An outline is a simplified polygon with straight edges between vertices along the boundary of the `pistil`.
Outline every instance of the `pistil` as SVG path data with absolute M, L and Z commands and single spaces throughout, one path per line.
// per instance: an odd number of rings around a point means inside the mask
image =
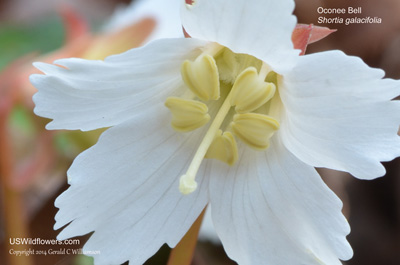
M 202 162 L 220 127 L 229 111 L 231 107 L 230 100 L 231 100 L 232 92 L 230 92 L 218 112 L 203 139 L 197 150 L 189 167 L 186 174 L 182 175 L 180 179 L 180 184 L 179 189 L 183 194 L 187 194 L 191 193 L 196 190 L 197 186 L 197 182 L 195 180 L 196 175 Z

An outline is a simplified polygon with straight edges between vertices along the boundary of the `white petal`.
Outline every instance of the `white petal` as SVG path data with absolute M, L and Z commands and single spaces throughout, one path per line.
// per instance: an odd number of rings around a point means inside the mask
M 130 119 L 135 113 L 162 101 L 184 85 L 180 75 L 180 66 L 185 58 L 194 58 L 199 52 L 198 47 L 204 45 L 201 41 L 190 39 L 169 39 L 154 42 L 144 47 L 130 50 L 122 54 L 108 57 L 105 61 L 94 61 L 74 58 L 58 60 L 54 63 L 63 67 L 48 64 L 38 63 L 34 65 L 46 74 L 44 75 L 31 75 L 31 81 L 39 91 L 34 97 L 36 114 L 54 120 L 48 124 L 48 129 L 75 129 L 88 130 L 115 125 Z
M 219 165 L 212 168 L 212 174 L 210 178 L 210 202 L 212 206 L 212 214 L 215 226 L 228 255 L 241 265 L 266 264 L 282 265 L 293 264 L 341 264 L 338 259 L 349 259 L 352 255 L 352 251 L 345 237 L 349 232 L 349 226 L 341 212 L 342 203 L 323 182 L 315 169 L 301 162 L 286 149 L 281 142 L 275 138 L 266 152 L 255 151 L 248 148 L 241 153 L 240 158 L 236 167 L 227 168 Z
M 192 37 L 215 42 L 227 47 L 237 53 L 243 53 L 252 55 L 264 61 L 272 67 L 275 71 L 279 72 L 283 69 L 291 66 L 299 51 L 293 50 L 293 45 L 291 40 L 291 36 L 296 24 L 296 19 L 292 14 L 294 7 L 294 0 L 257 0 L 237 1 L 215 0 L 210 1 L 206 0 L 196 0 L 194 4 L 190 6 L 185 4 L 185 0 L 181 0 L 182 4 L 182 22 L 185 29 Z
M 213 223 L 211 215 L 211 205 L 208 205 L 206 209 L 199 233 L 198 239 L 201 241 L 206 241 L 211 242 L 215 245 L 220 245 L 221 243 L 220 239 L 216 233 Z
M 68 172 L 70 188 L 56 199 L 56 206 L 60 209 L 56 216 L 55 230 L 67 224 L 69 225 L 58 235 L 59 240 L 95 231 L 86 244 L 84 250 L 100 251 L 101 255 L 93 255 L 97 264 L 120 264 L 129 259 L 131 265 L 142 264 L 150 257 L 165 243 L 174 247 L 196 219 L 208 201 L 208 179 L 204 177 L 206 168 L 204 166 L 197 176 L 198 188 L 194 193 L 184 196 L 179 191 L 179 178 L 186 170 L 200 138 L 198 132 L 188 135 L 177 134 L 169 126 L 170 114 L 164 106 L 157 106 L 150 111 L 131 120 L 107 130 L 96 145 L 79 155 Z
M 332 51 L 304 56 L 300 58 L 296 69 L 285 75 L 280 89 L 280 93 L 286 114 L 281 124 L 282 139 L 287 148 L 304 162 L 316 167 L 325 167 L 349 172 L 358 178 L 370 179 L 385 175 L 385 170 L 379 161 L 388 161 L 400 155 L 400 138 L 397 134 L 400 122 L 400 101 L 390 101 L 400 94 L 400 82 L 382 78 L 384 74 L 381 70 L 370 68 L 358 58 L 348 56 L 338 51 Z

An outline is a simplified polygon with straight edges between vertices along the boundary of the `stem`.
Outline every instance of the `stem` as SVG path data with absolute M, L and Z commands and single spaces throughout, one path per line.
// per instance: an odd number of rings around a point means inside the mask
M 15 251 L 22 251 L 30 247 L 26 245 L 9 245 L 9 238 L 27 238 L 28 234 L 28 226 L 24 210 L 23 200 L 21 194 L 10 188 L 9 182 L 13 175 L 14 165 L 12 147 L 10 146 L 11 140 L 7 128 L 8 115 L 12 106 L 5 99 L 2 103 L 0 99 L 0 179 L 0 184 L 2 199 L 6 237 L 6 241 L 9 251 L 12 249 Z M 28 256 L 24 255 L 20 256 L 12 255 L 8 255 L 8 264 L 13 265 L 32 265 L 33 263 L 32 256 Z

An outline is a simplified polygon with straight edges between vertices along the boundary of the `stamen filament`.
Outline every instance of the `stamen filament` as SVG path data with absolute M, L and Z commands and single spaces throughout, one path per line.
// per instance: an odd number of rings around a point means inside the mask
M 186 195 L 191 193 L 196 190 L 197 186 L 195 179 L 195 177 L 204 158 L 209 148 L 212 143 L 214 138 L 225 118 L 229 111 L 231 107 L 230 101 L 232 93 L 230 92 L 218 112 L 200 144 L 186 173 L 180 177 L 180 184 L 179 188 L 181 192 Z
M 197 97 L 196 96 L 191 90 L 187 89 L 185 89 L 185 91 L 183 95 L 181 96 L 180 97 L 184 99 L 188 99 L 193 100 Z
M 203 54 L 207 54 L 213 57 L 214 57 L 225 47 L 223 46 L 222 46 L 216 43 L 214 43 L 210 44 L 205 50 L 204 48 Z
M 263 80 L 265 80 L 268 74 L 272 69 L 265 63 L 263 62 L 262 66 L 259 73 L 259 77 Z

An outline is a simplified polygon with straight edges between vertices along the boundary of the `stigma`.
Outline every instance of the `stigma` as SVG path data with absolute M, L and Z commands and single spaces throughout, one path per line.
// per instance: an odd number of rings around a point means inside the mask
M 277 76 L 267 64 L 249 55 L 232 53 L 229 49 L 214 43 L 200 55 L 192 61 L 187 60 L 182 63 L 181 70 L 182 79 L 191 95 L 191 99 L 175 97 L 168 97 L 165 104 L 172 114 L 171 124 L 172 128 L 180 132 L 189 132 L 210 124 L 186 172 L 180 179 L 179 190 L 184 194 L 189 194 L 197 190 L 196 175 L 204 159 L 215 159 L 232 166 L 238 161 L 238 148 L 236 138 L 255 150 L 265 150 L 269 145 L 269 140 L 279 128 L 280 124 L 275 118 L 269 115 L 271 105 L 270 101 L 276 97 L 277 85 L 271 77 Z M 214 113 L 209 113 L 210 106 L 217 106 L 218 110 Z M 222 87 L 226 89 L 222 91 Z

